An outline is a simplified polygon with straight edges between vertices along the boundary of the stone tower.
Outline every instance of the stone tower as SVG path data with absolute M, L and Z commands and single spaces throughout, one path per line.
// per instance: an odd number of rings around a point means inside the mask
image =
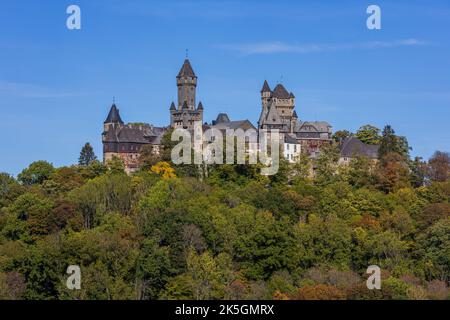
M 298 119 L 295 109 L 295 97 L 292 92 L 288 92 L 282 84 L 278 84 L 272 92 L 266 80 L 261 91 L 262 109 L 258 124 L 259 129 L 277 129 L 284 133 L 292 132 L 294 126 Z
M 187 58 L 183 64 L 179 73 L 176 79 L 178 90 L 178 103 L 177 107 L 173 101 L 170 107 L 171 121 L 171 128 L 180 128 L 192 130 L 196 121 L 203 122 L 203 107 L 201 101 L 196 108 L 196 97 L 197 77 L 194 72 L 189 60 Z

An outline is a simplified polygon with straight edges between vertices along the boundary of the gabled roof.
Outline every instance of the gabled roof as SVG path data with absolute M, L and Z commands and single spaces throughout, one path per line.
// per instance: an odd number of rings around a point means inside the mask
M 378 153 L 379 145 L 372 145 L 366 144 L 361 141 L 355 137 L 349 137 L 343 140 L 341 147 L 341 156 L 344 157 L 349 157 L 349 158 L 357 156 L 365 156 L 371 159 L 378 159 Z
M 184 101 L 182 107 L 182 109 L 188 109 L 188 106 L 186 101 Z
M 295 110 L 294 109 L 293 116 L 293 117 L 298 119 L 298 116 Z
M 262 91 L 261 89 L 261 93 L 267 92 L 271 92 L 271 90 L 267 81 L 268 80 L 265 80 L 263 86 Z
M 118 110 L 115 104 L 113 104 L 106 119 L 104 123 L 118 123 L 122 124 L 124 123 L 121 118 Z
M 273 101 L 268 110 L 268 112 L 266 118 L 266 124 L 282 124 L 282 123 L 281 119 L 277 110 L 274 102 Z
M 187 59 L 186 58 L 179 73 L 177 77 L 177 78 L 186 77 L 196 77 L 196 76 L 191 65 L 189 60 Z
M 320 131 L 318 129 L 313 122 L 303 122 L 303 123 L 299 131 L 302 132 L 316 132 Z
M 290 94 L 285 88 L 282 84 L 278 84 L 275 88 L 273 92 L 273 96 L 274 98 L 283 99 L 288 99 L 290 98 Z
M 298 131 L 301 132 L 312 132 L 310 129 L 306 130 L 306 127 L 311 127 L 315 130 L 312 131 L 323 133 L 329 133 L 330 131 L 331 126 L 328 122 L 324 121 L 304 121 Z

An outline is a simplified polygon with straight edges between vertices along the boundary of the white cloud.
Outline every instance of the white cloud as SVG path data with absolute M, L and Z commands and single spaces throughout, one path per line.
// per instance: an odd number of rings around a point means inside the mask
M 411 39 L 406 39 L 390 41 L 372 41 L 356 43 L 323 44 L 290 44 L 282 42 L 271 42 L 239 44 L 225 44 L 219 45 L 216 47 L 223 49 L 237 52 L 243 55 L 268 54 L 285 53 L 295 53 L 304 54 L 320 52 L 341 51 L 345 50 L 362 49 L 387 48 L 409 46 L 417 46 L 426 45 L 426 42 L 413 38 Z

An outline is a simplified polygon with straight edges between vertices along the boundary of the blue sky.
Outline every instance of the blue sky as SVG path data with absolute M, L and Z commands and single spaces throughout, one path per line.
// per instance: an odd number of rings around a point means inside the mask
M 100 159 L 102 126 L 114 95 L 124 121 L 167 125 L 169 121 L 168 109 L 172 100 L 176 99 L 175 77 L 180 68 L 188 47 L 190 59 L 199 79 L 198 96 L 205 106 L 205 120 L 210 121 L 220 112 L 227 112 L 232 119 L 248 119 L 256 123 L 260 110 L 259 92 L 265 78 L 273 86 L 280 81 L 297 96 L 297 112 L 301 120 L 327 120 L 336 130 L 345 129 L 355 131 L 362 125 L 369 123 L 381 127 L 390 123 L 398 134 L 407 136 L 413 149 L 412 154 L 428 158 L 435 150 L 450 151 L 450 3 L 443 0 L 349 1 L 218 1 L 70 0 L 3 0 L 0 5 L 0 125 L 2 145 L 0 171 L 17 174 L 34 160 L 46 160 L 58 166 L 76 163 L 82 144 L 91 141 Z M 80 5 L 82 13 L 82 31 L 69 31 L 66 27 L 66 8 L 72 4 Z M 366 7 L 371 4 L 380 5 L 382 12 L 382 30 L 372 31 L 366 28 Z

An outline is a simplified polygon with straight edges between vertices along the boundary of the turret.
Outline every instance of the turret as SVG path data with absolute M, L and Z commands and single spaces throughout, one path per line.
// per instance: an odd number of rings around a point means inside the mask
M 124 123 L 121 118 L 120 115 L 119 110 L 116 106 L 114 102 L 105 121 L 104 122 L 104 130 L 107 131 L 110 125 L 115 126 L 124 125 Z
M 189 60 L 186 58 L 177 77 L 178 95 L 178 109 L 180 110 L 186 101 L 189 110 L 195 110 L 196 102 L 196 95 L 197 77 L 194 72 Z

